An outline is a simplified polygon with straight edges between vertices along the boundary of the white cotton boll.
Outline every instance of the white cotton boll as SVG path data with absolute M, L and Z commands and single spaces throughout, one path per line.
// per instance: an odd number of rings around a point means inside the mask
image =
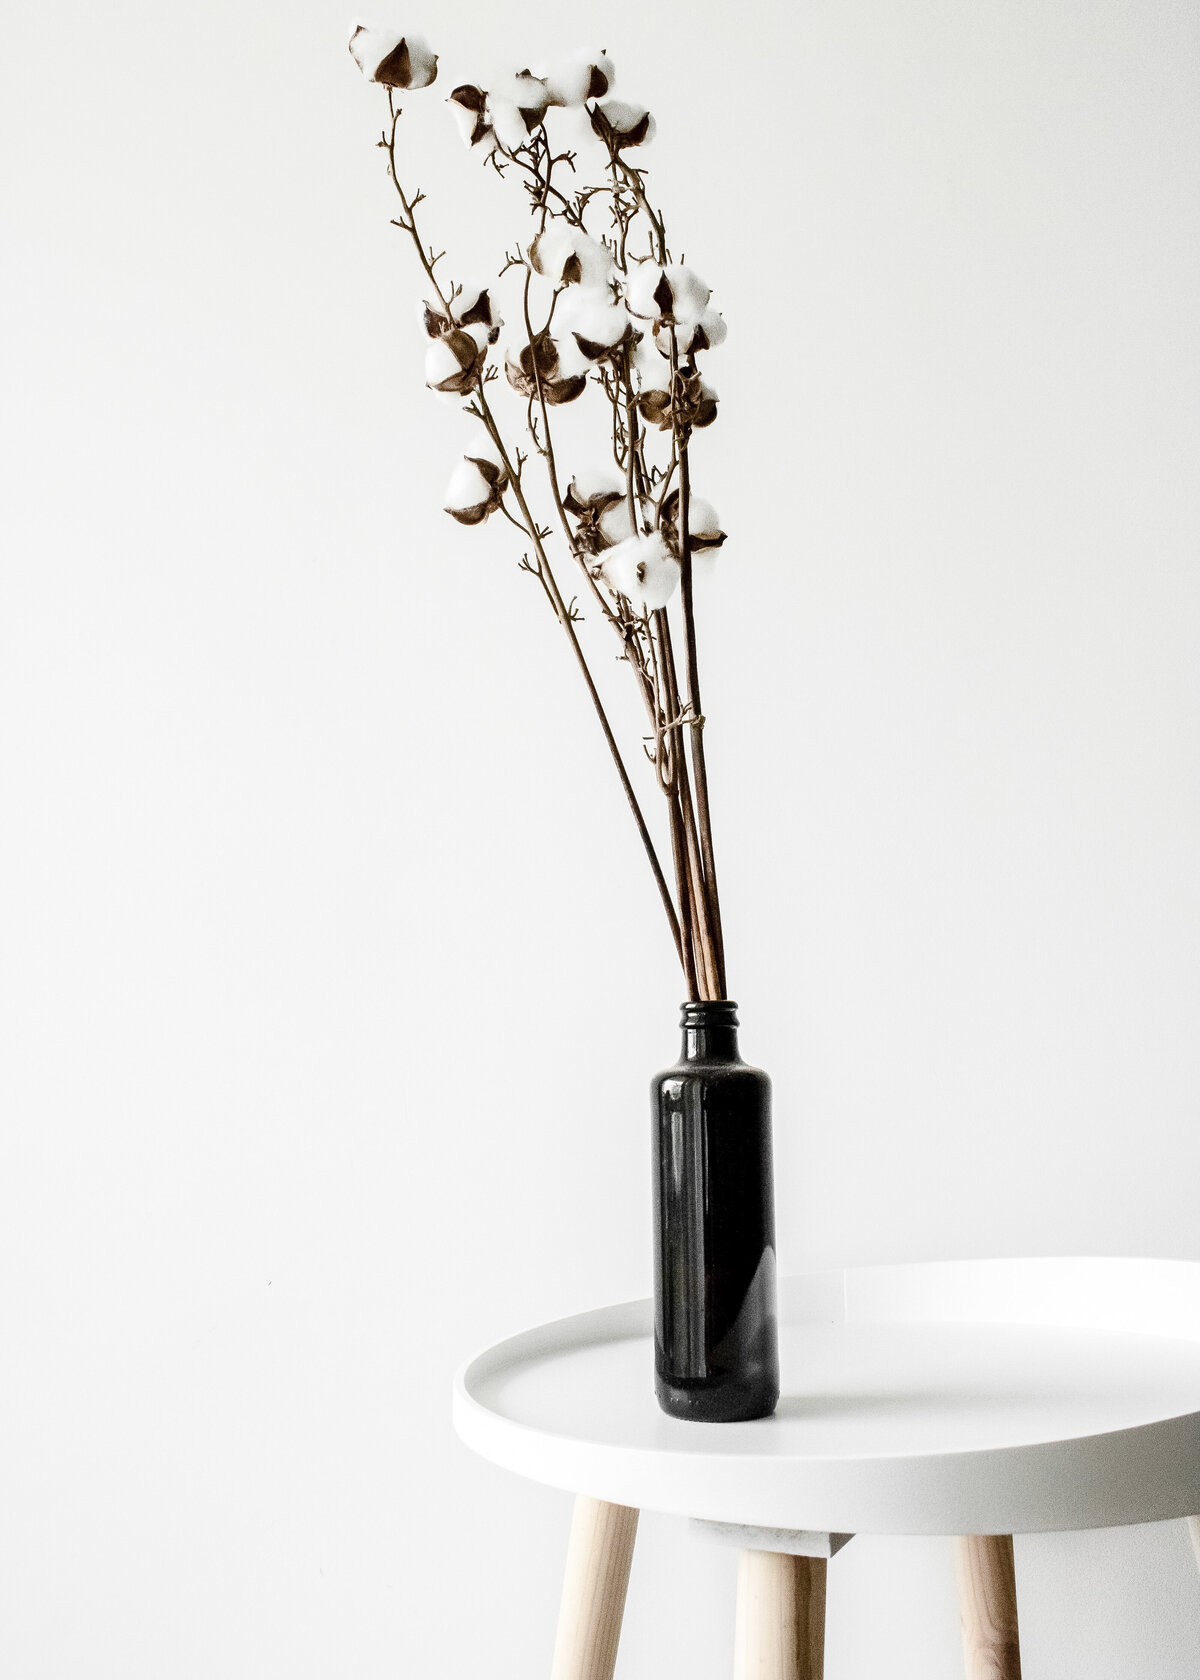
M 579 501 L 590 502 L 611 494 L 624 494 L 625 486 L 623 481 L 611 468 L 596 468 L 592 467 L 575 473 L 572 479 L 572 484 Z M 623 535 L 630 535 L 627 529 Z
M 631 599 L 640 599 L 642 580 L 639 576 L 639 551 L 641 539 L 635 536 L 623 540 L 606 552 L 600 567 L 601 574 L 615 591 Z
M 654 296 L 663 279 L 664 271 L 660 265 L 647 259 L 631 266 L 623 284 L 626 306 L 631 313 L 643 319 L 656 319 L 662 312 L 659 301 Z
M 487 92 L 489 101 L 498 101 L 518 105 L 522 103 L 519 94 L 519 84 L 521 79 L 514 73 L 508 74 L 497 74 L 487 79 Z
M 573 249 L 581 270 L 580 284 L 587 288 L 597 289 L 608 285 L 613 272 L 613 258 L 606 246 L 577 230 L 573 230 Z
M 581 105 L 588 96 L 592 78 L 592 66 L 585 60 L 577 59 L 554 66 L 547 78 L 547 88 L 554 102 L 565 107 Z
M 473 142 L 479 119 L 477 113 L 453 100 L 447 100 L 450 109 L 464 143 L 470 146 Z
M 489 98 L 509 103 L 522 109 L 544 112 L 548 103 L 548 93 L 544 82 L 529 72 L 522 72 L 494 79 L 489 91 Z
M 669 372 L 669 343 L 660 347 L 659 335 L 644 334 L 636 346 L 634 353 L 634 370 L 641 387 L 645 389 L 660 388 Z
M 492 487 L 474 460 L 464 457 L 453 471 L 446 489 L 443 505 L 448 511 L 466 511 L 486 504 L 492 496 Z
M 570 151 L 574 153 L 585 152 L 590 149 L 596 139 L 587 106 L 567 106 L 563 107 L 552 107 L 547 113 L 546 121 L 552 132 L 555 152 Z
M 647 107 L 635 103 L 613 99 L 607 99 L 600 102 L 599 108 L 613 129 L 618 132 L 627 132 L 634 128 L 647 113 Z
M 467 394 L 477 387 L 484 359 L 480 347 L 468 332 L 457 328 L 429 343 L 426 354 L 427 382 L 431 387 L 460 394 Z
M 581 105 L 589 97 L 601 97 L 610 92 L 615 82 L 615 70 L 611 61 L 606 55 L 576 52 L 555 63 L 545 79 L 548 91 L 555 103 L 568 107 Z
M 668 314 L 683 327 L 695 326 L 708 314 L 719 320 L 715 313 L 706 309 L 712 290 L 693 270 L 683 265 L 661 266 L 653 261 L 643 261 L 630 269 L 623 287 L 627 306 L 632 313 L 644 319 L 658 319 Z M 681 333 L 681 347 L 690 342 L 691 334 Z M 669 336 L 665 347 L 669 353 Z
M 615 99 L 608 99 L 600 102 L 596 108 L 606 127 L 616 136 L 636 137 L 631 143 L 646 144 L 653 140 L 656 130 L 655 119 L 644 105 Z
M 673 340 L 677 356 L 684 357 L 713 348 L 722 343 L 727 335 L 727 327 L 723 317 L 713 310 L 705 310 L 697 322 L 691 323 L 674 323 L 664 320 L 655 324 L 653 336 L 660 355 L 670 360 Z
M 622 307 L 603 300 L 602 295 L 585 292 L 571 292 L 561 300 L 555 318 L 556 329 L 561 337 L 571 337 L 581 342 L 580 347 L 587 355 L 589 346 L 598 349 L 612 349 L 630 332 L 630 317 Z
M 517 104 L 489 94 L 485 113 L 486 119 L 491 125 L 500 149 L 511 155 L 529 142 L 529 130 Z
M 572 252 L 571 231 L 561 220 L 551 220 L 532 242 L 528 252 L 528 260 L 534 271 L 557 282 L 561 282 L 563 270 Z
M 670 265 L 664 271 L 673 299 L 671 311 L 677 321 L 691 324 L 699 321 L 705 310 L 711 296 L 711 288 L 690 268 L 683 265 Z
M 356 63 L 368 80 L 373 80 L 378 66 L 386 60 L 403 39 L 403 32 L 362 23 L 356 23 L 351 26 L 349 50 Z
M 430 342 L 426 350 L 425 363 L 426 384 L 435 387 L 454 377 L 462 372 L 462 363 L 453 346 L 446 338 L 440 338 Z
M 688 504 L 690 536 L 695 539 L 716 538 L 723 534 L 718 515 L 710 502 L 692 495 Z
M 650 610 L 657 610 L 667 605 L 679 584 L 681 575 L 680 563 L 671 555 L 661 534 L 657 531 L 646 537 L 634 536 L 606 553 L 600 570 L 612 587 L 631 601 Z
M 469 147 L 478 149 L 481 155 L 486 156 L 496 150 L 496 137 L 491 127 L 485 125 L 480 113 L 451 98 L 448 103 L 464 143 Z
M 599 518 L 598 523 L 599 529 L 606 542 L 612 545 L 619 545 L 639 534 L 631 517 L 627 497 L 622 493 L 622 500 L 606 508 Z M 618 481 L 614 480 L 612 488 L 624 491 L 626 487 Z
M 724 317 L 716 311 L 706 307 L 700 316 L 698 325 L 707 341 L 709 348 L 715 348 L 726 340 L 728 329 Z
M 437 71 L 437 56 L 431 51 L 425 37 L 409 34 L 406 38 L 410 61 L 411 71 L 410 88 L 417 89 L 428 86 L 435 80 Z
M 452 307 L 455 319 L 461 322 L 465 316 L 470 315 L 479 305 L 485 291 L 490 292 L 493 282 L 479 283 L 472 280 L 464 283 L 452 300 Z
M 555 378 L 567 379 L 591 373 L 597 364 L 586 356 L 571 333 L 565 331 L 561 337 L 555 340 L 558 353 L 558 364 Z
M 559 219 L 551 221 L 530 247 L 529 260 L 534 270 L 557 284 L 578 285 L 591 290 L 598 290 L 608 285 L 613 269 L 612 255 L 603 244 Z
M 405 90 L 425 88 L 435 80 L 437 72 L 437 57 L 430 49 L 424 37 L 364 24 L 352 24 L 349 48 L 351 54 L 368 80 Z
M 610 90 L 615 87 L 617 73 L 612 59 L 606 53 L 601 53 L 594 56 L 592 60 L 593 68 L 606 78 Z

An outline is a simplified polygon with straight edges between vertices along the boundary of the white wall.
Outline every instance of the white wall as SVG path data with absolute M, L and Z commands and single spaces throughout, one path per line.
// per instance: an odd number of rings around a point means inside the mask
M 9 20 L 0 107 L 7 135 L 6 555 L 0 611 L 4 1127 L 0 1133 L 0 1667 L 15 1680 L 304 1680 L 545 1671 L 569 1501 L 475 1462 L 450 1435 L 447 1384 L 461 1355 L 520 1325 L 649 1287 L 645 1079 L 674 1052 L 678 992 L 638 853 L 557 633 L 498 530 L 461 532 L 436 510 L 463 424 L 422 392 L 413 282 L 372 146 L 381 110 L 348 61 L 340 6 L 221 0 L 170 9 L 65 3 Z M 1184 0 L 825 0 L 698 9 L 660 0 L 489 8 L 464 0 L 427 25 L 455 81 L 492 56 L 597 41 L 659 114 L 655 175 L 686 254 L 715 285 L 733 330 L 714 370 L 724 414 L 701 453 L 701 482 L 733 533 L 702 629 L 728 949 L 747 1051 L 776 1077 L 783 1267 L 892 1258 L 1079 1251 L 1199 1257 L 1200 569 L 1196 566 L 1200 119 L 1195 9 Z M 1200 1652 L 1200 1586 L 1178 1527 L 1020 1542 L 1018 1560 L 1029 1680 L 1183 1680 Z M 960 1665 L 947 1543 L 859 1540 L 836 1563 L 831 1591 L 829 1680 L 951 1680 Z M 622 1677 L 728 1672 L 733 1560 L 648 1517 L 631 1595 Z M 493 206 L 470 236 L 480 261 L 504 243 L 496 197 L 456 148 L 418 171 L 444 244 L 451 189 Z M 416 130 L 431 147 L 445 115 L 433 95 Z

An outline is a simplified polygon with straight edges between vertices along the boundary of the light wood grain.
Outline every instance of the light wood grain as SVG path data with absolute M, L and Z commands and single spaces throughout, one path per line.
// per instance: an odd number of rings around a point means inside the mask
M 963 1536 L 956 1541 L 958 1581 L 966 1680 L 1020 1680 L 1021 1670 L 1012 1536 Z
M 738 1578 L 734 1680 L 822 1680 L 824 1664 L 825 1607 L 827 1559 L 745 1549 L 740 1556 Z
M 569 1541 L 563 1589 L 551 1680 L 612 1680 L 617 1654 L 639 1514 L 638 1510 L 580 1495 L 576 1499 Z
M 1193 1516 L 1187 1519 L 1189 1531 L 1198 1566 L 1200 1566 L 1200 1516 Z

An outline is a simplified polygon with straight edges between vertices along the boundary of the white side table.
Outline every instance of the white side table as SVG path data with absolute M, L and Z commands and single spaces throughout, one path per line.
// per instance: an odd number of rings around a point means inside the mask
M 1012 1535 L 1187 1518 L 1200 1556 L 1200 1264 L 1151 1260 L 1045 1259 L 868 1267 L 795 1278 L 779 1286 L 783 1396 L 773 1419 L 713 1426 L 667 1419 L 653 1396 L 651 1303 L 643 1301 L 588 1312 L 512 1337 L 467 1362 L 455 1380 L 454 1423 L 467 1445 L 507 1469 L 577 1493 L 552 1680 L 612 1680 L 639 1510 L 679 1513 L 740 1547 L 735 1680 L 821 1680 L 826 1562 L 855 1533 L 956 1535 L 966 1664 L 969 1680 L 1020 1680 Z

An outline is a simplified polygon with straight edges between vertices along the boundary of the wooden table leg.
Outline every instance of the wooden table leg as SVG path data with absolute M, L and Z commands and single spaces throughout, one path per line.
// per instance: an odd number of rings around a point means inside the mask
M 1193 1516 L 1187 1519 L 1190 1535 L 1196 1557 L 1197 1565 L 1200 1566 L 1200 1516 Z
M 825 1608 L 827 1559 L 745 1549 L 740 1556 L 738 1577 L 734 1680 L 822 1680 L 824 1665 Z
M 551 1680 L 612 1680 L 617 1654 L 639 1514 L 638 1510 L 580 1495 L 576 1499 L 569 1542 Z
M 956 1540 L 958 1583 L 967 1680 L 1020 1680 L 1021 1670 L 1012 1536 L 965 1536 Z

